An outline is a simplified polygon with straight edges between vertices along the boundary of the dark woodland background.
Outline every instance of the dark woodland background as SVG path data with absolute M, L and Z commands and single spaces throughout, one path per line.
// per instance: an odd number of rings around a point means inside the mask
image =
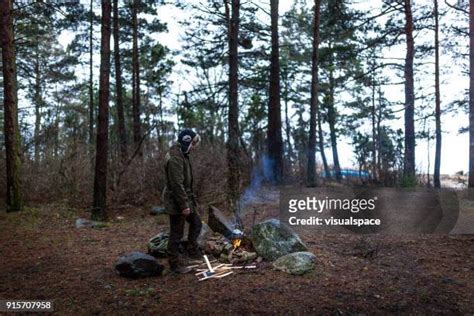
M 439 2 L 381 1 L 378 11 L 361 11 L 348 0 L 295 1 L 290 10 L 278 15 L 278 0 L 265 3 L 235 0 L 207 1 L 204 6 L 179 0 L 171 4 L 193 12 L 193 18 L 183 23 L 183 51 L 171 51 L 153 36 L 168 30 L 159 18 L 162 1 L 107 1 L 84 3 L 44 1 L 29 2 L 1 0 L 2 56 L 2 137 L 0 177 L 0 191 L 6 193 L 7 211 L 21 210 L 25 205 L 57 202 L 80 207 L 92 207 L 94 218 L 105 219 L 107 206 L 156 204 L 164 184 L 163 157 L 179 130 L 186 127 L 195 129 L 203 139 L 201 146 L 193 153 L 196 191 L 201 202 L 224 203 L 235 209 L 244 188 L 262 181 L 273 184 L 292 183 L 315 186 L 333 182 L 344 182 L 382 186 L 440 186 L 441 145 L 443 117 L 448 112 L 465 113 L 474 108 L 473 87 L 454 102 L 443 103 L 440 97 L 440 70 L 439 55 L 446 54 L 466 71 L 474 62 L 473 45 L 468 44 L 474 1 L 443 2 L 441 10 Z M 338 141 L 342 136 L 350 138 L 358 164 L 355 176 L 348 176 L 339 164 Z M 435 162 L 431 170 L 416 170 L 415 146 L 418 139 L 435 141 Z M 195 86 L 186 91 L 174 91 L 169 77 L 178 61 L 194 70 Z M 386 99 L 382 87 L 403 85 L 405 93 L 403 105 Z M 389 46 L 405 50 L 406 58 L 386 60 L 382 50 Z M 60 45 L 58 37 L 66 32 L 73 39 L 67 47 Z M 430 86 L 418 84 L 420 77 L 433 79 Z M 392 122 L 403 119 L 404 129 L 394 129 Z M 468 127 L 460 127 L 462 132 L 474 133 L 474 122 Z M 470 167 L 469 186 L 474 186 L 474 170 Z M 451 40 L 439 43 L 440 31 Z M 100 54 L 100 65 L 94 64 L 92 56 Z M 474 151 L 471 144 L 470 163 L 474 164 Z M 420 34 L 431 41 L 416 41 Z M 257 17 L 268 16 L 266 25 Z

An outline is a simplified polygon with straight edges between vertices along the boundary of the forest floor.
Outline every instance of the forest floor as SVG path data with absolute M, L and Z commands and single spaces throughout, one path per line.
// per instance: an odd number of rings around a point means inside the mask
M 85 210 L 75 210 L 57 204 L 28 209 L 21 213 L 0 213 L 0 299 L 53 300 L 56 314 L 78 315 L 107 314 L 119 315 L 146 314 L 287 314 L 318 313 L 345 315 L 364 313 L 376 314 L 474 314 L 474 235 L 416 235 L 368 237 L 334 234 L 301 235 L 317 258 L 316 270 L 308 274 L 297 277 L 273 270 L 270 263 L 263 263 L 255 270 L 241 271 L 222 279 L 199 282 L 193 274 L 177 276 L 166 272 L 164 276 L 133 280 L 120 277 L 114 270 L 114 263 L 120 255 L 134 250 L 146 252 L 146 241 L 158 232 L 167 230 L 167 218 L 150 216 L 148 210 L 132 208 L 112 211 L 110 225 L 99 229 L 87 228 L 75 229 L 75 219 L 90 216 Z M 258 208 L 257 221 L 278 215 L 278 206 L 273 203 L 262 203 L 252 206 Z M 366 256 L 363 248 L 376 245 L 378 251 L 372 256 Z M 248 224 L 254 221 L 252 211 L 244 218 Z

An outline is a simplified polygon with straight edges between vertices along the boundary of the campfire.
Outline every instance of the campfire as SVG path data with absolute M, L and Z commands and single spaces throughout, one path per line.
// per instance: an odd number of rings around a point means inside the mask
M 257 258 L 257 254 L 253 251 L 251 244 L 245 236 L 242 230 L 238 226 L 233 224 L 220 210 L 210 205 L 209 212 L 208 225 L 214 234 L 208 237 L 205 243 L 205 249 L 204 262 L 190 267 L 196 268 L 196 275 L 200 281 L 215 278 L 221 278 L 232 274 L 234 269 L 254 269 L 258 266 L 250 264 Z M 209 260 L 208 255 L 216 259 Z M 238 267 L 233 264 L 243 264 Z
M 209 212 L 208 225 L 215 233 L 213 236 L 209 237 L 206 243 L 205 252 L 211 255 L 221 262 L 226 263 L 247 263 L 256 259 L 257 255 L 253 250 L 251 244 L 241 230 L 234 224 L 218 209 L 210 205 Z
M 238 248 L 239 246 L 240 248 L 241 242 L 242 240 L 239 238 L 235 238 L 237 239 L 234 239 L 231 241 L 234 248 L 234 250 Z
M 234 248 L 234 250 L 240 247 L 242 240 L 243 234 L 239 229 L 235 229 L 232 231 L 232 235 L 231 242 Z

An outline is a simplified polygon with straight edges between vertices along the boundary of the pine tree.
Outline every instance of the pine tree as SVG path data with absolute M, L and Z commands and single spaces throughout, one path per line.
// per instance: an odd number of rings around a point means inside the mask
M 307 179 L 307 184 L 310 186 L 316 186 L 316 165 L 315 161 L 316 147 L 316 129 L 318 110 L 318 60 L 319 38 L 320 16 L 320 0 L 314 0 L 314 20 L 313 24 L 312 67 L 311 95 L 310 114 L 310 123 L 308 147 L 308 156 Z
M 404 0 L 405 26 L 406 44 L 407 48 L 406 53 L 404 74 L 405 78 L 405 138 L 404 171 L 404 178 L 406 182 L 406 185 L 411 185 L 415 180 L 415 139 L 414 116 L 414 104 L 415 100 L 414 89 L 414 78 L 413 67 L 415 50 L 414 49 L 413 26 L 413 17 L 412 13 L 411 0 Z
M 441 188 L 440 176 L 441 156 L 442 130 L 441 132 L 441 115 L 440 84 L 440 80 L 439 43 L 439 21 L 438 4 L 438 0 L 434 0 L 434 8 L 433 12 L 435 23 L 435 29 L 434 27 L 435 37 L 434 41 L 435 49 L 435 113 L 436 129 L 435 133 L 436 141 L 435 161 L 434 172 L 434 188 Z
M 278 0 L 270 0 L 271 12 L 271 43 L 270 72 L 269 98 L 268 115 L 267 146 L 268 158 L 270 162 L 270 167 L 271 171 L 269 180 L 277 184 L 281 182 L 283 175 L 283 145 L 281 127 L 280 81 L 279 48 L 278 15 Z
M 18 105 L 16 79 L 15 47 L 13 29 L 13 5 L 11 0 L 1 0 L 0 5 L 1 31 L 2 63 L 4 91 L 4 127 L 6 155 L 7 189 L 7 212 L 22 211 L 23 204 L 21 192 L 20 175 L 21 162 L 20 157 L 20 136 L 18 126 Z
M 110 52 L 111 22 L 111 0 L 102 0 L 101 39 L 101 54 L 99 98 L 99 110 L 96 149 L 96 159 L 94 185 L 94 196 L 92 218 L 96 220 L 105 220 L 107 216 L 106 208 L 107 204 L 107 180 L 108 142 L 109 96 Z
M 139 5 L 139 0 L 133 0 L 132 7 L 131 6 L 132 14 L 132 28 L 133 32 L 132 39 L 133 43 L 132 52 L 132 96 L 133 130 L 133 139 L 135 146 L 138 146 L 141 139 L 141 120 L 140 116 L 141 114 L 140 93 L 141 95 L 140 86 L 140 76 L 139 53 L 138 41 L 139 25 L 138 17 Z
M 227 17 L 229 25 L 229 32 L 228 36 L 229 48 L 229 101 L 228 124 L 228 129 L 229 133 L 227 142 L 228 188 L 228 195 L 233 209 L 235 207 L 240 194 L 240 170 L 239 161 L 240 156 L 239 139 L 240 135 L 238 118 L 239 116 L 238 91 L 238 47 L 239 21 L 240 0 L 232 0 L 231 5 L 231 10 L 229 10 L 229 3 L 225 2 Z
M 120 147 L 121 160 L 123 164 L 126 160 L 128 155 L 127 142 L 127 135 L 126 130 L 124 109 L 123 100 L 122 70 L 121 60 L 120 45 L 119 11 L 118 4 L 118 0 L 113 0 L 113 27 L 114 49 L 115 80 L 116 102 L 118 126 L 118 135 Z
M 470 188 L 474 187 L 474 0 L 470 0 L 469 3 L 469 64 L 470 62 L 469 71 L 470 69 L 469 76 L 470 76 L 469 83 L 469 137 L 470 141 L 469 152 L 469 168 L 468 187 Z

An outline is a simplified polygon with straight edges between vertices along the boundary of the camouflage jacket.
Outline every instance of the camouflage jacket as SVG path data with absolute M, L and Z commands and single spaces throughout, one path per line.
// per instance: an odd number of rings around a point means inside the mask
M 188 155 L 183 154 L 178 143 L 170 148 L 169 152 L 165 155 L 165 165 L 166 185 L 162 194 L 162 198 L 165 208 L 167 214 L 175 215 L 180 214 L 182 210 L 189 207 L 193 211 L 196 205 L 192 188 L 193 184 L 193 177 L 191 163 Z

